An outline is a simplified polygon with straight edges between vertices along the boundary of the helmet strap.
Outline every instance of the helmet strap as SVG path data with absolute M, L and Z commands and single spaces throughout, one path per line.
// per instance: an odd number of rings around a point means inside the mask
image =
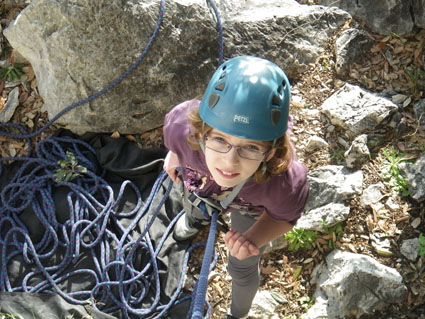
M 199 144 L 201 149 L 204 154 L 205 152 L 205 146 L 202 140 L 199 140 Z
M 200 138 L 199 140 L 199 144 L 203 153 L 205 153 L 205 146 L 202 140 Z M 205 123 L 206 122 L 202 121 L 202 130 L 201 130 L 203 133 L 204 129 Z
M 261 165 L 261 169 L 262 175 L 265 175 L 267 170 L 267 162 L 265 161 L 263 161 Z

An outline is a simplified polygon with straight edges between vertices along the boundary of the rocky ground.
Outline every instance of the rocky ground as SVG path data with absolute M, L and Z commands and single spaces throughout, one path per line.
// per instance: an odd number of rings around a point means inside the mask
M 401 120 L 403 129 L 395 129 L 385 124 L 379 130 L 380 136 L 386 137 L 370 146 L 372 157 L 362 168 L 364 175 L 364 188 L 380 181 L 385 183 L 387 198 L 391 197 L 401 208 L 396 213 L 384 210 L 378 212 L 359 206 L 359 197 L 350 201 L 351 212 L 349 218 L 342 226 L 342 231 L 336 235 L 322 234 L 312 249 L 280 250 L 264 256 L 261 267 L 262 277 L 261 289 L 273 292 L 287 300 L 280 305 L 278 318 L 297 318 L 311 305 L 314 288 L 310 282 L 312 271 L 335 246 L 347 251 L 369 255 L 384 264 L 397 269 L 403 276 L 409 291 L 408 298 L 397 305 L 390 305 L 384 310 L 361 318 L 420 318 L 425 312 L 425 269 L 417 269 L 398 251 L 404 239 L 418 238 L 420 232 L 425 234 L 425 204 L 416 202 L 401 193 L 383 179 L 383 167 L 386 160 L 382 149 L 393 149 L 405 159 L 414 159 L 425 152 L 425 136 L 421 135 L 412 110 L 414 102 L 424 97 L 425 87 L 424 51 L 425 30 L 418 30 L 414 35 L 406 37 L 372 35 L 377 43 L 358 63 L 352 65 L 348 78 L 339 78 L 335 72 L 334 42 L 338 34 L 331 38 L 324 52 L 306 73 L 302 74 L 296 79 L 291 79 L 293 98 L 291 113 L 294 119 L 293 139 L 299 158 L 310 170 L 328 164 L 343 164 L 345 147 L 338 138 L 340 132 L 336 129 L 330 133 L 326 129 L 327 121 L 318 114 L 306 121 L 306 113 L 314 114 L 321 104 L 345 82 L 356 84 L 375 92 L 394 91 L 405 96 Z M 1 46 L 0 67 L 5 70 L 10 65 L 23 71 L 19 78 L 0 79 L 0 111 L 11 98 L 9 94 L 14 88 L 19 88 L 18 106 L 10 121 L 23 124 L 31 133 L 47 123 L 47 115 L 40 110 L 43 102 L 37 91 L 37 82 L 30 64 L 20 59 L 0 33 Z M 227 310 L 230 300 L 230 281 L 226 271 L 226 248 L 220 235 L 217 245 L 219 260 L 212 276 L 208 292 L 208 297 L 213 308 L 212 318 L 220 318 Z M 390 256 L 380 255 L 371 244 L 369 233 L 375 226 L 390 235 L 392 244 Z M 11 139 L 0 135 L 0 153 L 2 157 L 25 155 L 29 147 L 25 141 Z M 128 136 L 148 147 L 162 144 L 162 133 L 159 129 L 136 136 Z M 0 3 L 1 26 L 4 30 L 22 8 Z M 329 143 L 329 148 L 310 154 L 305 151 L 308 138 L 315 135 L 320 136 Z M 196 273 L 202 257 L 200 253 L 193 256 L 191 270 Z M 54 133 L 59 127 L 52 126 L 34 141 Z M 255 312 L 251 318 L 263 318 Z M 416 275 L 415 280 L 411 281 L 412 270 Z M 391 51 L 391 57 L 384 54 Z

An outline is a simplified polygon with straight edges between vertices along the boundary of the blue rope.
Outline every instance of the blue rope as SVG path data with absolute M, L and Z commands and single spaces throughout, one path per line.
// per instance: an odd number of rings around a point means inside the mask
M 211 266 L 216 264 L 211 262 L 213 258 L 215 250 L 214 249 L 218 212 L 214 211 L 212 215 L 209 233 L 200 273 L 195 292 L 195 295 L 192 301 L 193 307 L 192 313 L 188 312 L 192 319 L 200 319 L 204 318 L 204 306 L 206 298 L 206 294 L 208 283 L 208 276 L 211 269 Z M 210 309 L 208 309 L 208 313 L 206 317 L 208 318 L 209 316 Z
M 0 291 L 42 293 L 56 293 L 72 304 L 86 305 L 89 301 L 97 309 L 106 312 L 121 310 L 124 318 L 160 318 L 174 306 L 189 298 L 177 299 L 182 291 L 190 252 L 202 242 L 185 253 L 184 266 L 178 288 L 165 306 L 160 303 L 160 285 L 157 258 L 164 243 L 182 212 L 170 223 L 155 248 L 151 242 L 148 231 L 171 190 L 173 183 L 169 183 L 164 195 L 154 208 L 153 201 L 167 175 L 163 170 L 153 185 L 147 200 L 143 203 L 140 193 L 136 185 L 129 181 L 124 181 L 116 194 L 103 178 L 96 174 L 100 169 L 97 164 L 92 163 L 89 158 L 95 155 L 95 150 L 83 141 L 62 137 L 42 139 L 35 150 L 38 157 L 13 158 L 22 163 L 9 184 L 4 187 L 0 194 L 0 236 L 1 254 Z M 52 174 L 59 168 L 58 161 L 66 159 L 66 151 L 74 151 L 79 164 L 86 163 L 88 170 L 86 174 L 69 181 L 56 181 Z M 25 262 L 34 267 L 24 277 L 21 285 L 15 286 L 10 282 L 9 265 L 16 256 L 22 256 Z M 21 218 L 22 212 L 30 207 L 44 229 L 44 233 L 40 242 L 34 242 L 27 226 Z M 66 200 L 70 217 L 62 223 L 58 218 L 53 198 L 53 191 L 59 187 L 65 187 L 69 189 Z M 82 276 L 92 279 L 93 287 L 67 293 L 59 287 L 68 280 Z M 125 192 L 134 192 L 138 201 L 130 212 L 118 211 Z M 94 269 L 80 269 L 67 272 L 66 269 L 75 269 L 86 251 L 94 265 Z M 141 249 L 150 255 L 150 262 L 145 265 L 143 269 L 137 269 L 136 255 Z M 140 221 L 145 215 L 146 225 L 136 240 L 134 232 Z M 148 308 L 139 309 L 150 292 L 154 292 L 154 299 Z M 60 254 L 59 248 L 63 250 L 63 255 L 56 264 L 52 263 L 52 254 Z M 122 218 L 131 219 L 131 223 L 126 228 L 118 221 Z M 1 158 L 0 161 L 7 161 L 11 158 Z M 59 144 L 64 144 L 66 148 L 61 148 Z M 43 233 L 43 228 L 36 232 Z M 113 233 L 110 229 L 118 230 Z
M 217 21 L 217 27 L 219 35 L 219 60 L 218 65 L 220 65 L 223 63 L 224 57 L 224 42 L 223 29 L 219 12 L 213 0 L 207 0 L 208 2 L 211 6 L 215 14 Z

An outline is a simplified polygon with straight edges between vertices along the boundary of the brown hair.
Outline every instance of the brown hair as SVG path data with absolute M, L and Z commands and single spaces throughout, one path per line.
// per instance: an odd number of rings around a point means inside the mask
M 260 166 L 253 176 L 254 181 L 259 184 L 264 183 L 270 179 L 274 175 L 281 174 L 287 170 L 294 156 L 294 150 L 290 140 L 289 136 L 286 132 L 283 136 L 277 139 L 273 148 L 275 153 L 271 159 L 266 162 L 267 169 L 264 175 L 261 170 L 262 164 Z M 189 114 L 188 119 L 193 129 L 193 131 L 188 135 L 187 140 L 190 147 L 194 150 L 201 150 L 199 143 L 199 137 L 203 136 L 213 129 L 201 119 L 197 107 Z M 269 146 L 272 146 L 273 141 L 268 141 Z

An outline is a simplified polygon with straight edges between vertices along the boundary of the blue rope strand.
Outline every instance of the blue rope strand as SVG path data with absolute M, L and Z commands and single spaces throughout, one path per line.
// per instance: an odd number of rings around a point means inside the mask
M 210 0 L 207 0 L 208 2 L 211 6 L 215 14 L 217 21 L 217 27 L 219 35 L 219 60 L 218 65 L 220 65 L 223 63 L 224 57 L 224 42 L 223 29 L 219 12 L 214 1 Z
M 212 215 L 211 220 L 210 228 L 208 238 L 203 260 L 194 298 L 192 302 L 193 304 L 193 311 L 191 315 L 191 319 L 202 319 L 204 316 L 204 306 L 206 298 L 206 294 L 208 283 L 208 275 L 210 271 L 211 263 L 214 254 L 214 250 L 216 231 L 218 212 L 214 211 Z

